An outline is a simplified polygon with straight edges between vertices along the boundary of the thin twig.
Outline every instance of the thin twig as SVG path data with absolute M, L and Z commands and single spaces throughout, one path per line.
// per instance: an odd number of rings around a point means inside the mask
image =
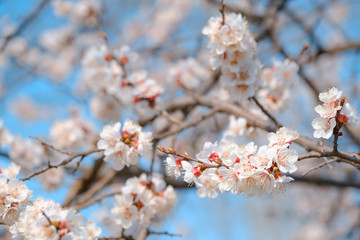
M 152 182 L 152 175 L 155 162 L 156 152 L 156 146 L 159 141 L 160 140 L 154 139 L 153 144 L 152 154 L 152 158 L 151 162 L 150 169 L 148 176 L 149 180 L 148 182 L 148 186 L 151 186 Z
M 34 139 L 40 142 L 41 144 L 46 146 L 53 150 L 66 155 L 72 155 L 76 153 L 72 153 L 61 149 L 59 149 L 52 145 L 46 142 L 40 138 L 39 137 L 35 137 L 29 136 L 29 138 Z
M 328 161 L 327 161 L 320 164 L 316 166 L 311 168 L 304 173 L 303 176 L 307 175 L 309 173 L 322 167 L 330 163 L 337 161 L 337 159 L 333 159 Z
M 218 10 L 219 10 L 222 16 L 222 25 L 226 24 L 225 23 L 225 10 L 226 2 L 225 4 L 224 0 L 221 0 L 220 6 L 221 5 Z
M 159 232 L 148 230 L 147 235 L 165 235 L 171 237 L 182 237 L 182 235 L 181 234 L 177 234 L 166 232 L 168 231 L 160 232 Z
M 341 110 L 345 102 L 345 97 L 343 96 L 340 104 L 341 108 L 338 110 L 337 110 L 335 119 L 336 121 L 336 125 L 334 129 L 333 130 L 334 139 L 333 142 L 333 152 L 338 152 L 338 137 L 342 135 L 342 132 L 341 134 L 340 130 L 344 123 L 340 122 L 339 118 Z
M 29 176 L 25 178 L 20 179 L 20 180 L 25 181 L 29 180 L 33 177 L 41 174 L 47 171 L 52 168 L 57 168 L 61 166 L 65 166 L 66 165 L 76 158 L 79 157 L 90 155 L 90 154 L 98 152 L 102 152 L 104 150 L 95 149 L 91 149 L 93 150 L 89 150 L 89 151 L 72 154 L 67 158 L 59 163 L 53 165 L 48 162 L 48 166 L 40 170 L 35 172 Z
M 23 31 L 28 25 L 32 23 L 33 19 L 34 21 L 35 19 L 43 8 L 44 8 L 46 4 L 49 0 L 42 0 L 34 10 L 26 17 L 23 20 L 18 26 L 16 30 L 11 34 L 5 37 L 0 48 L 0 53 L 2 53 L 11 39 L 15 37 Z
M 0 151 L 0 156 L 6 157 L 6 158 L 10 159 L 9 155 L 7 153 L 1 152 Z
M 171 130 L 154 137 L 155 140 L 159 140 L 169 136 L 174 135 L 188 128 L 195 126 L 201 122 L 207 119 L 212 116 L 219 111 L 219 108 L 212 108 L 207 114 L 203 115 L 197 119 L 194 119 L 196 120 L 181 124 L 178 128 Z
M 278 122 L 275 117 L 272 116 L 262 105 L 256 98 L 254 95 L 252 98 L 251 96 L 251 98 L 266 116 L 279 128 L 283 126 L 283 125 Z

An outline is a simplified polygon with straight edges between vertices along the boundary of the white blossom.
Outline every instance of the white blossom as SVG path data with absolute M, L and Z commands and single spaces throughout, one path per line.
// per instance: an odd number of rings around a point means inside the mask
M 121 228 L 125 229 L 124 234 L 136 238 L 141 230 L 149 227 L 152 221 L 160 219 L 165 215 L 168 214 L 173 207 L 177 198 L 177 194 L 172 186 L 166 186 L 166 184 L 159 174 L 153 173 L 151 177 L 151 184 L 149 184 L 149 180 L 147 175 L 143 174 L 139 177 L 129 178 L 121 190 L 121 194 L 115 196 L 114 206 L 111 211 L 114 217 L 115 221 Z
M 105 125 L 100 135 L 100 139 L 97 144 L 97 147 L 104 150 L 104 154 L 105 156 L 104 161 L 111 163 L 113 168 L 116 170 L 122 170 L 125 165 L 128 166 L 137 164 L 139 154 L 142 155 L 147 153 L 151 149 L 152 143 L 152 134 L 147 132 L 142 132 L 141 127 L 136 123 L 130 120 L 126 120 L 123 128 L 121 132 L 121 123 L 117 123 L 113 125 Z

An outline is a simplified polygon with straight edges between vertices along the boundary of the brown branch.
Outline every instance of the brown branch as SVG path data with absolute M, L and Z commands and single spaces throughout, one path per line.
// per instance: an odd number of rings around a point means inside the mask
M 96 181 L 97 180 L 97 176 L 104 162 L 103 160 L 104 156 L 102 156 L 96 160 L 92 168 L 85 170 L 83 170 L 83 177 L 81 178 L 73 184 L 65 200 L 63 206 L 67 208 L 76 197 L 78 195 L 84 192 L 88 189 L 92 182 Z
M 66 155 L 72 155 L 76 153 L 73 153 L 57 148 L 54 146 L 46 142 L 40 138 L 38 137 L 34 137 L 30 136 L 29 138 L 34 139 L 38 141 L 43 145 L 50 148 L 51 149 L 58 152 L 63 154 Z
M 148 182 L 148 186 L 150 187 L 152 183 L 152 178 L 153 170 L 155 162 L 156 152 L 156 146 L 159 141 L 158 139 L 154 139 L 153 143 L 152 156 L 151 162 L 150 169 L 148 176 L 149 180 Z
M 222 25 L 226 24 L 225 23 L 225 10 L 226 2 L 225 4 L 224 0 L 221 0 L 221 4 L 220 2 L 221 7 L 219 7 L 219 10 L 222 16 Z
M 103 151 L 104 150 L 94 149 L 88 151 L 72 154 L 67 158 L 59 163 L 53 165 L 48 162 L 48 166 L 40 170 L 35 172 L 29 176 L 25 178 L 20 179 L 20 180 L 25 181 L 29 180 L 33 177 L 41 174 L 47 171 L 52 168 L 57 168 L 61 166 L 65 166 L 66 165 L 76 158 L 79 157 L 90 155 L 90 154 Z
M 352 161 L 359 161 L 360 164 L 360 158 L 357 157 L 358 154 L 359 156 L 358 152 L 351 153 L 337 152 L 329 151 L 331 152 L 312 152 L 305 154 L 301 155 L 298 157 L 298 161 L 299 161 L 310 158 L 314 158 L 329 157 L 335 157 L 345 159 Z
M 148 230 L 147 234 L 148 236 L 151 235 L 165 235 L 171 237 L 182 237 L 182 235 L 181 234 L 177 234 L 166 232 L 168 231 L 163 232 L 159 232 Z
M 7 153 L 1 152 L 0 151 L 0 156 L 10 159 L 9 155 Z
M 104 176 L 98 180 L 96 182 L 93 186 L 86 191 L 83 195 L 78 198 L 74 205 L 79 205 L 84 203 L 88 201 L 92 198 L 100 191 L 111 182 L 112 182 L 119 172 L 112 169 L 107 169 L 105 176 Z
M 303 176 L 304 176 L 313 171 L 319 169 L 328 164 L 333 162 L 337 161 L 337 159 L 333 159 L 329 161 L 326 161 L 316 166 L 311 168 L 304 173 L 303 172 Z
M 134 240 L 134 238 L 130 236 L 125 236 L 122 234 L 121 236 L 113 237 L 101 237 L 96 239 L 101 240 L 120 240 L 122 239 L 127 240 Z
M 296 184 L 297 183 L 303 183 L 312 184 L 320 186 L 324 186 L 345 188 L 349 187 L 354 188 L 360 188 L 360 184 L 356 182 L 342 181 L 338 181 L 330 179 L 320 178 L 307 177 L 294 175 L 290 175 L 290 177 L 294 178 Z
M 283 126 L 283 125 L 276 120 L 276 118 L 271 115 L 261 104 L 256 98 L 254 95 L 252 98 L 251 96 L 251 98 L 266 116 L 279 128 Z
M 343 95 L 340 103 L 341 109 L 337 110 L 335 119 L 336 121 L 336 125 L 334 129 L 333 130 L 334 139 L 333 142 L 333 152 L 338 152 L 338 137 L 342 135 L 342 132 L 341 134 L 340 130 L 343 125 L 344 124 L 340 122 L 339 118 L 341 110 L 345 102 L 345 98 Z

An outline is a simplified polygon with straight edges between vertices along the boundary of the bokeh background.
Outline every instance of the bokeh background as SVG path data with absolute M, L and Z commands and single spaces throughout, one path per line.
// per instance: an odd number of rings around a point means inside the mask
M 200 33 L 210 17 L 219 15 L 217 1 L 197 0 L 193 1 L 175 0 L 142 1 L 132 0 L 99 0 L 102 9 L 96 26 L 76 24 L 68 17 L 56 15 L 51 1 L 44 1 L 44 6 L 21 29 L 0 54 L 0 118 L 11 133 L 26 138 L 30 136 L 48 139 L 51 126 L 56 121 L 66 119 L 75 114 L 92 121 L 100 132 L 106 122 L 93 115 L 89 107 L 92 94 L 78 94 L 79 77 L 81 73 L 81 57 L 87 47 L 104 43 L 98 34 L 99 26 L 107 34 L 110 44 L 114 46 L 128 45 L 139 54 L 139 65 L 146 69 L 153 78 L 165 82 L 168 68 L 176 61 L 191 56 L 206 62 L 208 58 L 205 37 Z M 251 0 L 233 1 L 228 0 L 226 11 L 242 12 L 247 17 L 251 29 L 258 42 L 258 54 L 264 66 L 271 66 L 273 59 L 297 58 L 305 44 L 310 44 L 307 53 L 299 60 L 301 79 L 293 89 L 293 97 L 287 110 L 277 116 L 283 124 L 298 130 L 303 135 L 312 136 L 311 122 L 315 117 L 314 107 L 318 103 L 313 88 L 321 91 L 335 85 L 345 92 L 347 99 L 360 110 L 360 29 L 360 0 L 295 0 L 281 1 Z M 199 198 L 194 188 L 179 189 L 179 199 L 171 214 L 163 221 L 153 225 L 152 229 L 183 234 L 183 239 L 360 239 L 360 197 L 358 189 L 327 186 L 317 186 L 310 183 L 298 183 L 294 182 L 283 194 L 252 197 L 225 194 L 213 199 Z M 0 0 L 0 47 L 4 42 L 4 37 L 26 19 L 42 1 L 28 0 Z M 46 192 L 37 178 L 26 183 L 34 193 L 34 198 L 41 196 L 63 202 L 69 188 L 74 182 L 74 178 L 66 177 L 58 189 Z M 334 180 L 360 182 L 359 174 L 351 167 L 333 163 L 334 171 L 324 167 L 309 176 L 330 178 Z M 109 236 L 112 232 L 100 220 L 104 210 L 111 204 L 111 198 L 81 211 L 84 216 L 94 220 L 104 227 L 102 236 Z M 193 138 L 196 129 L 192 128 L 179 135 L 178 148 L 196 154 L 192 148 L 203 144 L 206 138 Z M 70 57 L 64 49 L 50 50 L 41 40 L 46 32 L 53 37 L 52 41 L 64 37 L 67 31 L 71 31 L 69 47 L 73 52 Z M 360 149 L 345 131 L 340 147 L 348 152 Z M 33 63 L 21 54 L 20 47 L 39 51 L 39 60 Z M 210 128 L 209 140 L 214 140 L 221 135 L 214 129 L 214 122 L 206 121 L 198 128 Z M 165 100 L 184 95 L 181 91 L 167 88 Z M 119 121 L 136 116 L 133 111 L 126 108 L 119 117 Z M 299 163 L 300 173 L 315 165 L 316 161 Z M 10 162 L 8 158 L 0 156 L 0 166 L 7 166 Z M 141 159 L 140 166 L 149 169 L 149 159 Z M 259 144 L 264 143 L 264 135 L 260 135 L 255 141 Z M 169 236 L 151 236 L 147 239 L 167 239 Z M 192 146 L 186 146 L 186 139 L 198 142 Z M 91 165 L 94 159 L 88 158 L 83 165 Z M 219 121 L 227 123 L 226 117 L 220 114 Z M 353 133 L 359 137 L 360 129 L 352 128 Z M 161 171 L 161 160 L 154 168 Z M 20 41 L 12 46 L 15 50 L 9 47 L 15 40 Z M 8 149 L 4 148 L 0 151 L 5 153 Z M 81 177 L 79 172 L 75 177 Z

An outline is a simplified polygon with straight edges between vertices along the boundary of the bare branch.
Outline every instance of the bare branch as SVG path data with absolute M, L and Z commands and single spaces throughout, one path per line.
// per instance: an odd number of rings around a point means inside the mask
M 48 166 L 40 170 L 35 172 L 29 176 L 25 178 L 20 179 L 20 180 L 25 181 L 29 180 L 33 177 L 41 174 L 47 171 L 52 168 L 57 168 L 61 166 L 65 166 L 66 165 L 76 158 L 78 157 L 87 156 L 93 153 L 100 152 L 104 151 L 102 150 L 97 149 L 93 149 L 88 151 L 72 154 L 69 157 L 57 164 L 51 165 L 53 164 L 48 163 Z
M 41 11 L 45 6 L 49 0 L 41 0 L 41 1 L 35 9 L 26 17 L 23 20 L 18 26 L 16 30 L 10 35 L 6 36 L 4 40 L 3 39 L 2 44 L 0 47 L 0 53 L 2 53 L 11 39 L 15 37 L 23 31 L 28 25 L 32 23 L 33 19 L 34 21 Z
M 303 176 L 307 175 L 309 173 L 322 167 L 330 163 L 337 161 L 337 159 L 332 159 L 334 160 L 326 161 L 316 166 L 311 168 L 304 173 L 303 172 Z
M 266 116 L 279 128 L 282 127 L 282 124 L 277 121 L 276 118 L 271 115 L 261 104 L 256 98 L 254 95 L 252 98 L 251 96 L 251 98 Z

